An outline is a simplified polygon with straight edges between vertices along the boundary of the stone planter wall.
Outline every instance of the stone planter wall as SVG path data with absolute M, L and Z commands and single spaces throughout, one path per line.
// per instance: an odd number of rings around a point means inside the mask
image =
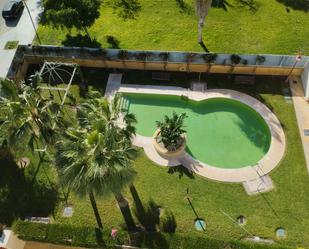
M 162 156 L 166 158 L 168 158 L 172 159 L 177 158 L 184 153 L 186 146 L 186 135 L 184 134 L 182 135 L 183 141 L 182 145 L 176 150 L 174 151 L 170 151 L 161 145 L 157 142 L 157 137 L 159 136 L 160 130 L 158 130 L 154 133 L 153 138 L 153 144 L 156 151 Z

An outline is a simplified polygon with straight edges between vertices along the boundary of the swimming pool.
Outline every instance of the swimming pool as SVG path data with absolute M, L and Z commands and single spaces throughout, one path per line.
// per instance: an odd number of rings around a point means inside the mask
M 163 119 L 164 115 L 171 115 L 174 110 L 177 114 L 185 112 L 188 116 L 185 122 L 187 134 L 187 150 L 193 157 L 202 162 L 215 167 L 233 169 L 254 165 L 266 154 L 269 149 L 271 140 L 271 136 L 269 128 L 264 119 L 254 110 L 250 107 L 236 100 L 225 98 L 213 98 L 200 101 L 194 101 L 180 96 L 168 95 L 145 94 L 125 93 L 123 102 L 128 111 L 134 113 L 138 121 L 136 127 L 137 133 L 144 136 L 151 137 L 156 129 L 156 121 Z

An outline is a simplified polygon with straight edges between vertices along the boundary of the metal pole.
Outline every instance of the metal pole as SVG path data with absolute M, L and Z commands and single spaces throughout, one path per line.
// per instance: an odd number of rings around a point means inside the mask
M 296 56 L 294 64 L 285 81 L 287 83 L 288 83 L 291 75 L 293 71 L 296 66 L 296 65 L 301 59 L 301 55 L 297 55 L 299 56 Z
M 206 231 L 202 223 L 201 224 L 201 220 L 196 211 L 190 199 L 189 194 L 189 188 L 187 188 L 187 199 L 191 208 L 193 211 L 200 225 L 204 232 L 206 232 Z
M 22 0 L 23 4 L 24 2 L 24 6 L 25 6 L 31 21 L 31 22 L 36 34 L 36 36 L 40 45 L 42 44 L 36 29 L 35 24 L 32 17 L 29 9 L 27 3 L 26 5 L 26 0 Z

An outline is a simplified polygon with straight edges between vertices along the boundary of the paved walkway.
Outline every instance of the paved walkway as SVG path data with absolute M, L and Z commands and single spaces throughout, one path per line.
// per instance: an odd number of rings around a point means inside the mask
M 34 38 L 35 34 L 31 21 L 27 12 L 26 8 L 25 8 L 18 22 L 15 27 L 9 28 L 7 31 L 0 34 L 0 77 L 4 78 L 7 74 L 9 69 L 16 50 L 15 49 L 11 50 L 4 50 L 5 44 L 9 41 L 19 41 L 19 44 L 23 44 L 26 45 L 32 42 Z M 38 18 L 41 11 L 40 5 L 40 0 L 27 0 L 28 7 L 34 20 L 36 26 L 38 23 Z M 0 0 L 3 1 L 5 0 Z
M 121 85 L 122 78 L 122 74 L 109 74 L 109 76 L 106 87 L 105 92 L 105 97 L 109 99 L 109 100 L 113 98 L 114 96 L 118 91 Z
M 64 246 L 52 244 L 46 243 L 32 242 L 28 241 L 30 242 L 26 242 L 24 249 L 86 249 L 84 248 L 78 247 Z
M 292 80 L 290 82 L 290 87 L 296 115 L 298 125 L 303 146 L 308 172 L 309 174 L 309 136 L 305 136 L 304 130 L 307 129 L 309 130 L 309 103 L 305 100 L 300 78 L 296 78 Z M 293 83 L 293 80 L 297 80 L 297 84 Z
M 242 182 L 248 194 L 253 194 L 268 191 L 274 187 L 270 177 L 264 177 L 279 164 L 284 155 L 286 142 L 284 133 L 280 123 L 276 116 L 263 104 L 254 98 L 250 96 L 236 91 L 224 89 L 214 89 L 203 92 L 192 91 L 179 87 L 132 85 L 122 85 L 118 92 L 173 95 L 184 96 L 197 101 L 213 98 L 226 98 L 235 99 L 246 104 L 254 109 L 264 118 L 270 129 L 272 138 L 268 153 L 259 161 L 257 165 L 249 165 L 245 167 L 237 169 L 225 169 L 212 166 L 201 162 L 193 158 L 186 152 L 175 160 L 171 161 L 162 157 L 156 152 L 152 143 L 152 138 L 137 135 L 133 142 L 136 145 L 144 148 L 145 152 L 150 159 L 160 165 L 167 166 L 183 165 L 192 171 L 202 176 L 213 180 L 227 182 Z
M 7 229 L 5 229 L 3 235 L 0 239 L 0 247 L 6 248 L 9 249 L 24 249 L 24 247 L 26 243 L 18 238 L 11 230 Z

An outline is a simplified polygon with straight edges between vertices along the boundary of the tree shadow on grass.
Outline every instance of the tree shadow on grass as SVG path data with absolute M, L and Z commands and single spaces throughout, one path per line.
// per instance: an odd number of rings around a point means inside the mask
M 221 8 L 226 11 L 228 10 L 228 7 L 233 7 L 233 5 L 232 5 L 226 0 L 213 0 L 212 3 L 212 7 L 217 8 Z
M 80 34 L 73 36 L 69 34 L 67 34 L 65 40 L 61 41 L 64 46 L 73 47 L 82 47 L 97 48 L 101 48 L 101 43 L 100 43 L 94 38 L 92 38 L 87 35 L 82 35 Z
M 159 223 L 159 215 L 160 215 L 158 211 L 159 206 L 152 200 L 148 201 L 149 202 L 144 205 L 141 200 L 134 186 L 130 186 L 130 191 L 134 202 L 133 211 L 136 217 L 142 226 L 148 231 L 156 231 L 156 227 Z
M 162 249 L 169 249 L 170 247 L 168 242 L 162 233 L 158 232 L 139 232 L 141 233 L 132 234 L 130 235 L 130 239 L 132 243 L 134 246 L 138 246 L 143 248 Z
M 217 8 L 221 8 L 226 11 L 228 11 L 228 7 L 232 8 L 237 7 L 242 8 L 246 8 L 250 11 L 252 12 L 256 12 L 259 8 L 259 6 L 258 2 L 255 1 L 257 0 L 239 0 L 232 5 L 229 0 L 213 0 L 212 3 L 212 7 Z
M 157 231 L 157 228 L 160 227 L 160 231 L 172 234 L 176 232 L 176 220 L 173 214 L 170 210 L 164 210 L 157 204 L 153 200 L 149 200 L 146 204 L 143 204 L 134 186 L 129 188 L 133 197 L 134 205 L 133 210 L 136 217 L 140 223 L 145 229 L 141 232 L 130 234 L 130 238 L 133 245 L 138 246 L 149 248 L 169 248 L 168 242 L 162 233 Z
M 171 174 L 179 174 L 179 179 L 181 179 L 184 175 L 191 179 L 194 179 L 194 174 L 189 170 L 185 167 L 181 165 L 179 166 L 170 167 L 168 170 L 168 173 Z
M 109 45 L 109 48 L 115 49 L 119 49 L 120 47 L 120 43 L 118 39 L 113 36 L 109 35 L 107 37 L 106 35 L 106 40 Z
M 279 2 L 283 4 L 288 7 L 290 7 L 296 10 L 301 10 L 305 12 L 308 12 L 309 10 L 309 1 L 307 0 L 276 0 Z
M 135 215 L 144 227 L 146 230 L 137 233 L 131 234 L 130 233 L 130 238 L 132 245 L 137 246 L 139 246 L 149 248 L 157 248 L 168 249 L 169 247 L 168 241 L 165 238 L 161 232 L 156 231 L 156 225 L 158 225 L 160 221 L 160 217 L 158 213 L 158 208 L 155 203 L 151 200 L 147 203 L 147 204 L 145 208 L 145 216 L 144 216 L 136 211 L 138 209 L 134 209 Z
M 18 168 L 14 160 L 13 156 L 9 151 L 2 149 L 0 152 L 0 207 L 0 222 L 10 226 L 14 220 L 18 218 L 23 219 L 27 216 L 32 216 L 45 217 L 53 214 L 58 198 L 58 194 L 56 190 L 48 186 L 44 183 L 35 181 L 33 184 L 32 179 L 26 178 L 22 169 Z
M 204 42 L 203 42 L 199 43 L 199 44 L 203 50 L 207 53 L 209 53 L 210 52 L 206 46 Z
M 192 6 L 187 3 L 183 0 L 176 0 L 176 3 L 179 8 L 181 13 L 190 14 L 192 14 L 194 12 Z

